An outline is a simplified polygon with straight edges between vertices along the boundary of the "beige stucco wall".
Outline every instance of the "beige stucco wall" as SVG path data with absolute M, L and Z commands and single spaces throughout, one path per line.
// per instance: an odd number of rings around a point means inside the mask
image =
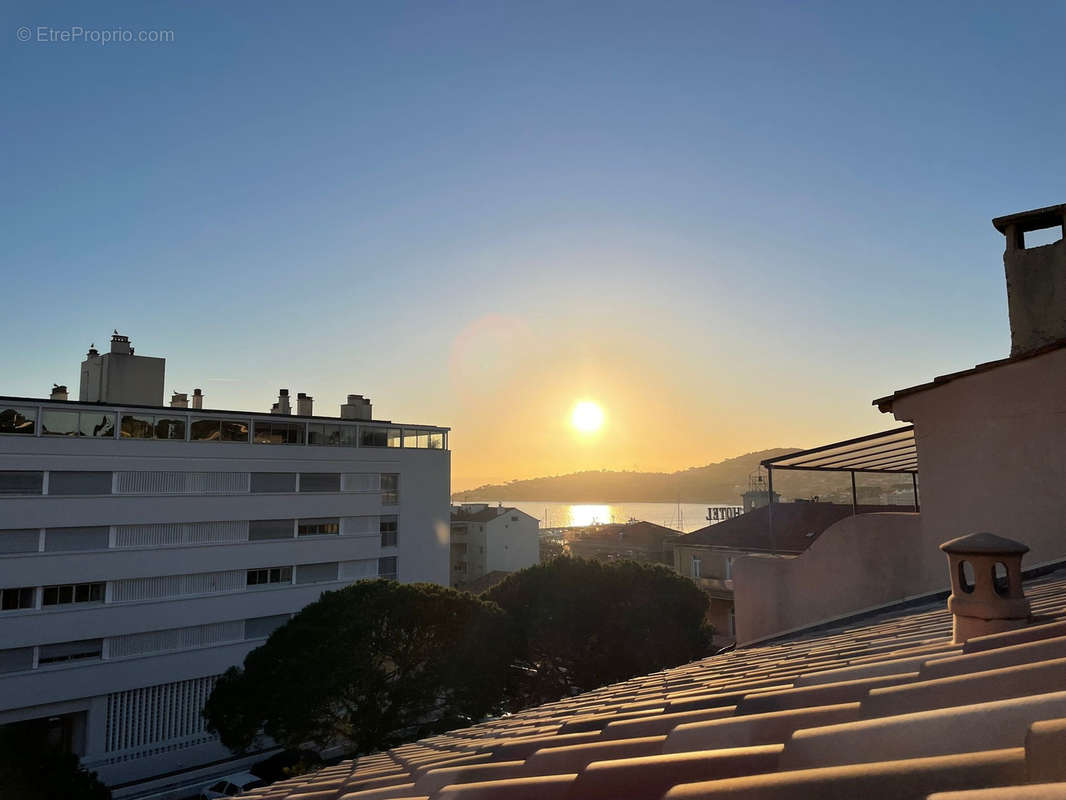
M 931 591 L 948 587 L 948 578 L 942 554 L 937 551 L 938 544 L 964 534 L 987 531 L 1023 542 L 1032 548 L 1022 564 L 1025 568 L 1066 559 L 1066 348 L 961 378 L 931 390 L 899 398 L 892 409 L 897 419 L 914 423 L 918 448 L 922 529 L 921 586 Z
M 692 571 L 692 561 L 693 557 L 700 559 L 700 576 L 704 577 L 725 579 L 726 575 L 726 558 L 734 554 L 721 551 L 716 551 L 704 546 L 691 546 L 677 544 L 674 549 L 674 561 L 675 571 L 682 576 L 688 578 L 694 577 Z
M 793 560 L 747 559 L 734 563 L 735 594 L 738 640 L 742 643 L 900 600 L 949 588 L 948 570 L 938 545 L 957 536 L 986 531 L 1023 542 L 1032 549 L 1023 562 L 1023 568 L 1066 560 L 1066 348 L 975 373 L 896 400 L 891 411 L 898 420 L 915 423 L 920 481 L 921 514 L 870 514 L 847 519 L 828 529 L 803 556 Z
M 745 643 L 888 603 L 921 593 L 923 572 L 921 568 L 925 559 L 919 513 L 875 513 L 848 517 L 831 526 L 800 556 L 793 558 L 746 557 L 736 559 L 733 566 L 735 615 L 738 643 Z M 945 579 L 947 575 L 945 556 L 933 548 Z

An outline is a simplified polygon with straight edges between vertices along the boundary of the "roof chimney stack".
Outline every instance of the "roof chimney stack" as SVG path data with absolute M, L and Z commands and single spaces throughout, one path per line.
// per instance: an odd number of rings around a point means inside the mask
M 188 408 L 188 397 L 187 393 L 173 392 L 170 404 L 171 408 Z
M 50 396 L 50 400 L 59 401 L 68 401 L 68 387 L 64 385 L 54 384 Z
M 110 341 L 110 352 L 113 354 L 132 355 L 133 353 L 130 343 L 129 337 L 119 334 L 115 329 Z
M 302 416 L 313 416 L 313 398 L 305 393 L 301 392 L 297 394 L 297 415 Z
M 288 389 L 280 389 L 278 402 L 272 405 L 271 413 L 282 415 L 291 415 L 291 408 Z
M 341 406 L 340 413 L 342 419 L 357 420 L 372 420 L 372 405 L 370 400 L 360 395 L 348 395 L 347 402 Z
M 1002 632 L 1026 626 L 1030 618 L 1030 605 L 1023 592 L 1021 581 L 1021 558 L 1029 549 L 1026 545 L 989 533 L 977 533 L 955 539 L 941 545 L 940 549 L 946 553 L 949 561 L 952 592 L 948 600 L 948 608 L 954 618 L 954 643 L 961 644 L 973 637 Z
M 1061 238 L 1051 244 L 1026 248 L 1025 233 L 1056 227 L 1061 237 L 1066 216 L 1066 205 L 1057 205 L 993 219 L 993 226 L 1007 237 L 1004 256 L 1009 314 L 1012 341 L 1011 356 L 1022 355 L 1066 338 L 1066 242 Z
M 194 388 L 192 399 L 192 409 L 202 409 L 203 405 L 203 394 L 201 388 Z

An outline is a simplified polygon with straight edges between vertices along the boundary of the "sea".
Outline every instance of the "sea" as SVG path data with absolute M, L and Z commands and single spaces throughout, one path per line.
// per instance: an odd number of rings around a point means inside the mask
M 708 508 L 716 506 L 728 507 L 718 503 L 694 504 L 690 503 L 574 503 L 535 501 L 517 501 L 485 498 L 480 500 L 463 502 L 484 502 L 493 505 L 501 503 L 505 506 L 514 507 L 540 520 L 541 528 L 571 527 L 625 522 L 634 519 L 650 522 L 683 531 L 687 533 L 708 526 Z

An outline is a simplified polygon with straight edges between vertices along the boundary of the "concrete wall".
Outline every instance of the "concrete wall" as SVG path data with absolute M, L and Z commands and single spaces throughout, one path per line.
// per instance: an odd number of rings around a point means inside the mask
M 522 512 L 509 510 L 487 524 L 485 572 L 489 572 L 498 570 L 512 572 L 539 563 L 540 555 L 538 531 L 540 522 L 535 518 Z
M 987 531 L 1026 543 L 1032 549 L 1023 562 L 1025 568 L 1066 559 L 1066 365 L 1066 348 L 958 379 L 937 388 L 897 399 L 892 410 L 897 419 L 914 422 L 918 449 L 922 523 L 921 546 L 921 588 L 931 591 L 949 586 L 943 555 L 936 549 L 940 543 L 964 534 Z
M 758 556 L 737 558 L 733 566 L 737 641 L 742 644 L 892 602 L 921 593 L 927 588 L 923 568 L 928 560 L 939 563 L 943 581 L 947 581 L 946 559 L 934 546 L 931 554 L 924 545 L 919 513 L 874 513 L 848 517 L 830 527 L 799 557 L 779 558 Z
M 384 504 L 381 492 L 157 495 L 0 496 L 0 530 L 137 524 L 308 518 L 398 516 L 398 546 L 382 548 L 378 528 L 334 535 L 272 540 L 130 547 L 75 551 L 0 554 L 0 587 L 107 581 L 274 566 L 367 560 L 374 565 L 381 556 L 398 556 L 398 580 L 448 584 L 450 452 L 444 450 L 334 447 L 11 435 L 0 437 L 0 470 L 127 470 L 138 471 L 399 473 L 399 505 Z M 228 751 L 212 741 L 148 741 L 126 760 L 103 748 L 110 695 L 173 682 L 209 678 L 242 661 L 247 652 L 262 642 L 258 640 L 220 642 L 185 650 L 41 665 L 29 672 L 0 672 L 0 723 L 59 713 L 58 709 L 87 712 L 85 761 L 108 782 L 128 781 L 225 757 Z M 341 588 L 355 578 L 275 585 L 196 595 L 3 611 L 0 615 L 0 650 L 141 633 L 292 613 L 318 598 L 323 591 Z

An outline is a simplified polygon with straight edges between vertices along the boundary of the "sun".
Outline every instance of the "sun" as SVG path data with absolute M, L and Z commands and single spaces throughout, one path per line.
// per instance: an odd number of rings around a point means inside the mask
M 571 417 L 571 423 L 575 429 L 583 433 L 592 433 L 598 431 L 604 423 L 604 411 L 597 403 L 590 401 L 579 401 L 574 407 Z

